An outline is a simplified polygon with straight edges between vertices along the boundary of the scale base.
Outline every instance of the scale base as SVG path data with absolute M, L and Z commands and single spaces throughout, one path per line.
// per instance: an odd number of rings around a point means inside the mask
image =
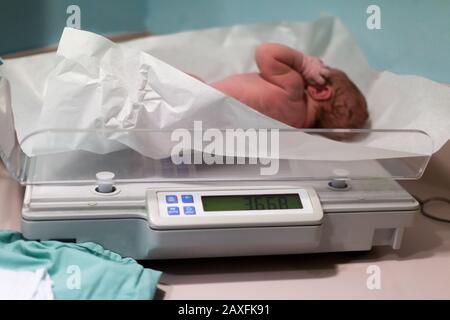
M 192 183 L 172 183 L 148 185 L 119 185 L 116 206 L 113 198 L 100 208 L 89 208 L 73 210 L 62 209 L 67 203 L 67 195 L 76 190 L 72 202 L 78 199 L 85 202 L 90 200 L 79 196 L 85 192 L 92 195 L 92 186 L 27 186 L 22 217 L 22 228 L 24 236 L 29 239 L 42 240 L 54 240 L 80 242 L 92 241 L 123 256 L 141 260 L 148 259 L 168 259 L 237 256 L 294 254 L 323 252 L 368 251 L 374 246 L 390 246 L 394 249 L 400 248 L 404 230 L 413 224 L 415 214 L 419 212 L 419 204 L 393 180 L 351 181 L 348 189 L 344 191 L 337 191 L 330 188 L 327 181 L 302 182 L 298 181 L 280 181 L 277 187 L 292 187 L 307 186 L 315 189 L 320 199 L 324 214 L 320 224 L 312 225 L 271 226 L 160 230 L 151 228 L 145 205 L 144 189 L 166 187 L 187 188 L 195 186 L 218 186 L 215 182 Z M 275 181 L 267 182 L 259 181 L 247 182 L 241 181 L 240 185 L 254 186 L 273 185 Z M 220 186 L 234 183 L 221 181 Z

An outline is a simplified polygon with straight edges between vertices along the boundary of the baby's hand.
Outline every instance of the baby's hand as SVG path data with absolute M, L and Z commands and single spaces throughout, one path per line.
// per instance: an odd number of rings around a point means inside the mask
M 330 70 L 326 67 L 320 59 L 316 57 L 304 55 L 303 57 L 303 61 L 301 73 L 307 82 L 312 85 L 325 85 L 326 79 L 329 75 Z

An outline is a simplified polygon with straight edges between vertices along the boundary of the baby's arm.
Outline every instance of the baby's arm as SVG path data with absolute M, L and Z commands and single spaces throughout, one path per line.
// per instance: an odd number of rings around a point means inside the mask
M 323 65 L 322 61 L 316 57 L 309 56 L 305 55 L 301 52 L 284 45 L 278 44 L 266 43 L 258 46 L 256 49 L 255 59 L 261 74 L 265 78 L 276 85 L 280 86 L 287 89 L 286 84 L 290 84 L 293 77 L 298 76 L 294 73 L 298 73 L 302 75 L 308 83 L 321 85 L 325 84 L 325 78 L 329 75 L 329 71 L 327 67 Z

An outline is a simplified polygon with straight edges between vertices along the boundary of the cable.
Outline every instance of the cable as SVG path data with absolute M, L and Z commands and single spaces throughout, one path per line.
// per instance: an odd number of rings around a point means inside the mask
M 450 223 L 450 219 L 446 219 L 434 216 L 433 214 L 427 211 L 426 207 L 427 203 L 428 205 L 433 202 L 437 202 L 446 203 L 450 208 L 450 198 L 442 197 L 432 197 L 424 200 L 420 200 L 420 198 L 415 196 L 414 196 L 420 204 L 421 210 L 422 215 L 433 220 L 446 223 Z

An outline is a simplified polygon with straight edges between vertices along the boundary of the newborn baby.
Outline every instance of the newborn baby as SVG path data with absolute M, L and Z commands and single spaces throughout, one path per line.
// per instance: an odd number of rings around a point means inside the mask
M 357 87 L 342 71 L 325 66 L 320 59 L 306 55 L 289 47 L 279 44 L 266 43 L 258 46 L 256 50 L 255 57 L 259 72 L 234 75 L 210 84 L 215 88 L 266 115 L 296 128 L 359 128 L 364 125 L 368 117 L 366 102 L 364 97 Z

